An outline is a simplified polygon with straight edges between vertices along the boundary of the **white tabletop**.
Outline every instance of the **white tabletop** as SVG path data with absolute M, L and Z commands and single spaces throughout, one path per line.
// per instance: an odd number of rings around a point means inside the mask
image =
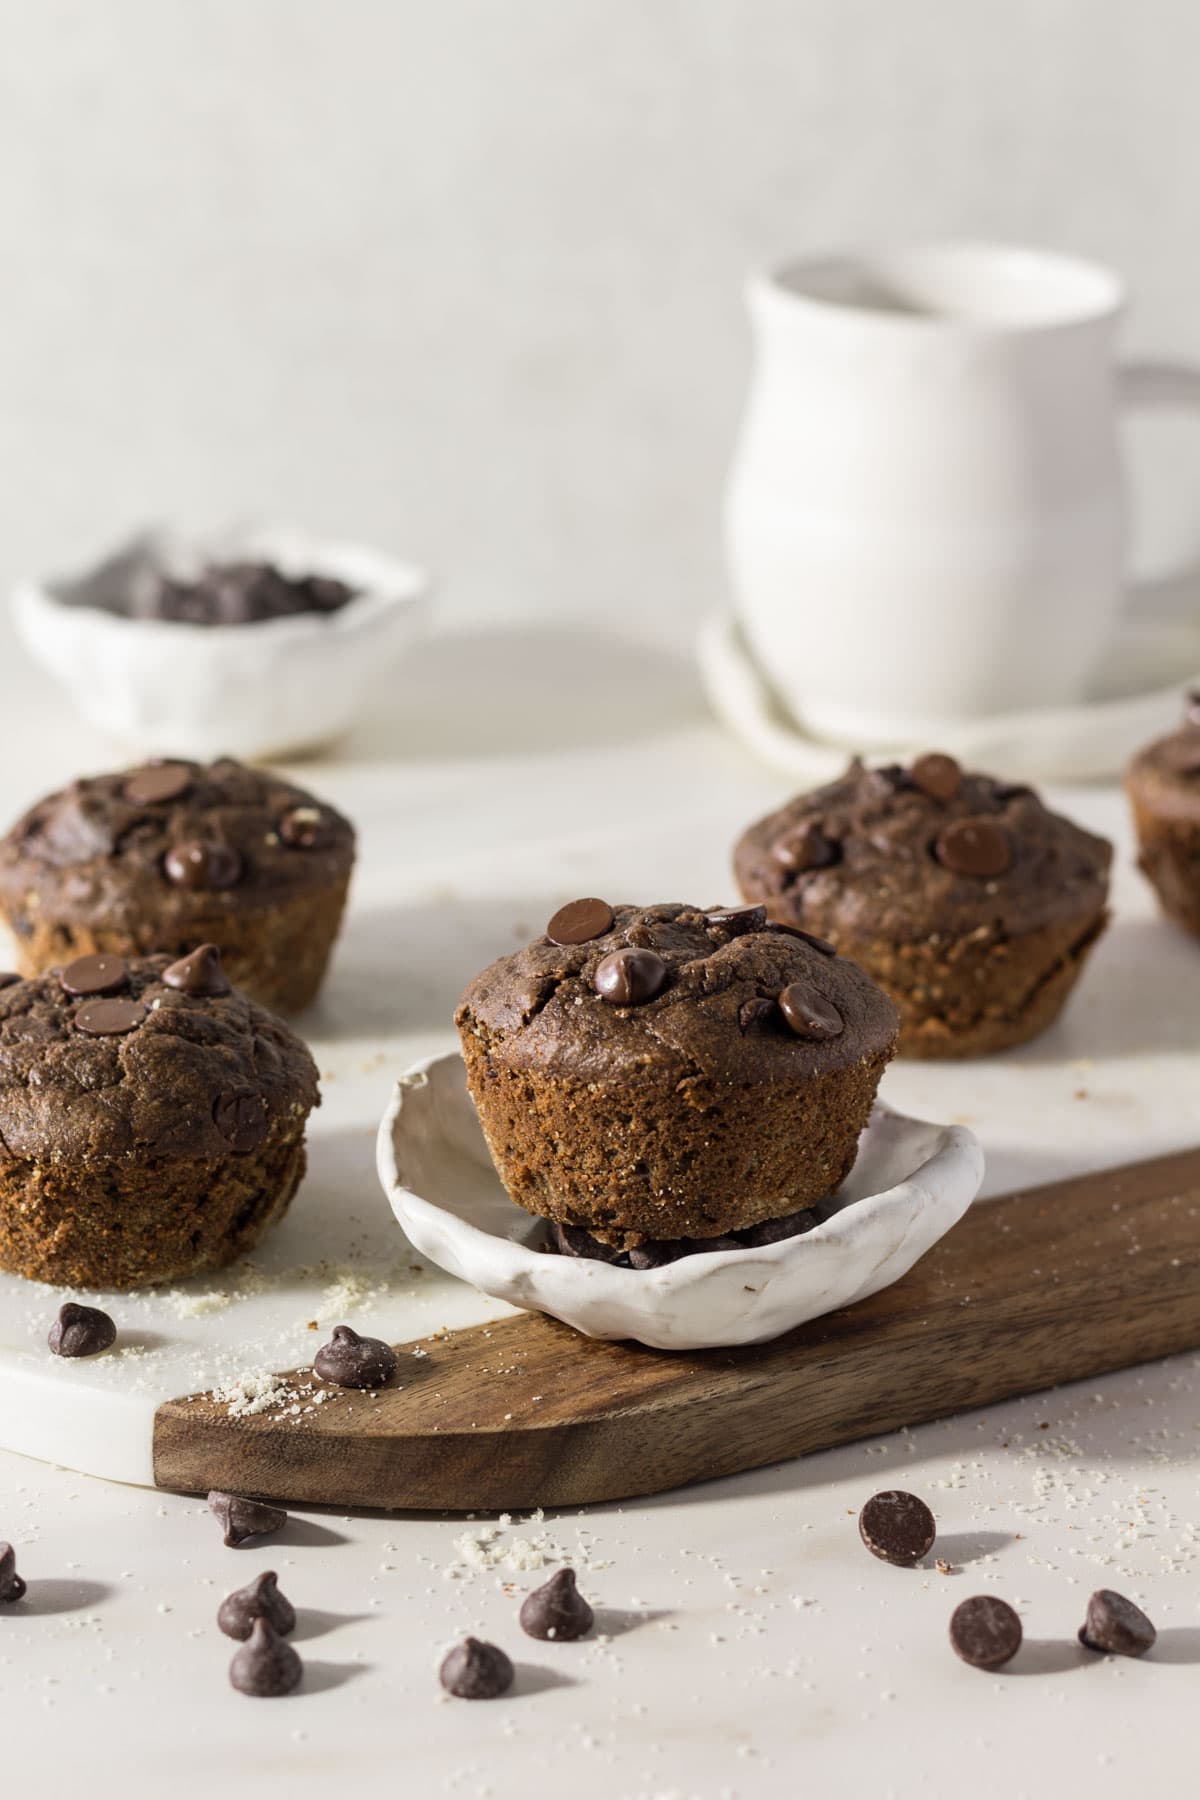
M 1188 1696 L 1199 1660 L 1196 1359 L 1189 1356 L 683 1493 L 500 1528 L 481 1568 L 469 1545 L 497 1521 L 305 1513 L 279 1539 L 231 1552 L 197 1501 L 108 1484 L 0 1453 L 0 1537 L 12 1538 L 31 1589 L 22 1608 L 0 1610 L 5 1776 L 13 1791 L 163 1793 L 199 1800 L 217 1784 L 250 1794 L 265 1780 L 303 1800 L 340 1790 L 588 1800 L 740 1800 L 773 1795 L 1022 1796 L 1183 1792 L 1194 1762 Z M 327 997 L 304 1024 L 330 1083 L 318 1129 L 323 1180 L 342 1169 L 350 1205 L 374 1206 L 371 1132 L 400 1066 L 451 1041 L 448 1013 L 464 980 L 573 891 L 715 902 L 728 896 L 727 847 L 738 826 L 781 798 L 781 787 L 707 724 L 686 673 L 661 654 L 521 635 L 433 647 L 387 723 L 366 728 L 342 756 L 299 771 L 360 823 L 364 852 L 350 919 Z M 973 1123 L 986 1144 L 991 1192 L 1195 1140 L 1200 1039 L 1200 953 L 1157 922 L 1124 847 L 1116 888 L 1117 917 L 1065 1022 L 1023 1053 L 961 1067 L 895 1066 L 883 1091 L 905 1110 Z M 225 1683 L 231 1646 L 212 1622 L 221 1595 L 271 1567 L 297 1606 L 308 1677 L 300 1694 L 274 1704 L 239 1697 Z M 116 759 L 32 688 L 5 730 L 23 749 L 0 768 L 3 818 L 59 780 Z M 869 1492 L 898 1483 L 933 1505 L 951 1573 L 894 1571 L 862 1550 L 853 1516 Z M 572 1647 L 525 1640 L 515 1622 L 520 1596 L 561 1551 L 573 1557 L 604 1634 Z M 974 1591 L 1003 1593 L 1023 1614 L 1028 1642 L 1008 1672 L 987 1676 L 958 1664 L 945 1639 L 952 1604 Z M 1160 1627 L 1159 1648 L 1143 1664 L 1093 1658 L 1074 1643 L 1089 1592 L 1103 1584 L 1140 1599 Z M 439 1652 L 467 1630 L 502 1643 L 519 1664 L 514 1693 L 486 1706 L 442 1700 L 434 1671 Z M 1124 833 L 1117 797 L 1093 791 L 1058 796 L 1084 821 Z M 460 1293 L 454 1318 L 483 1315 Z

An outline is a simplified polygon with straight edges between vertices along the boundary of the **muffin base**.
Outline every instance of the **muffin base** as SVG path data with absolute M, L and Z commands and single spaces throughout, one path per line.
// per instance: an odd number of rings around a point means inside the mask
M 252 1248 L 286 1212 L 306 1167 L 303 1125 L 290 1121 L 276 1126 L 256 1151 L 211 1160 L 141 1157 L 74 1167 L 0 1155 L 0 1269 L 34 1280 L 78 1288 L 133 1289 L 203 1274 L 223 1267 Z
M 1161 910 L 1168 919 L 1192 935 L 1200 938 L 1200 817 L 1194 825 L 1178 817 L 1164 818 L 1140 802 L 1136 792 L 1131 793 L 1135 824 L 1140 847 L 1139 866 L 1155 890 Z
M 716 1237 L 803 1209 L 831 1194 L 848 1174 L 892 1046 L 854 1066 L 817 1077 L 804 1085 L 723 1083 L 696 1078 L 666 1092 L 652 1084 L 583 1083 L 539 1072 L 510 1068 L 496 1055 L 489 1034 L 474 1021 L 462 1031 L 468 1083 L 497 1172 L 511 1198 L 531 1213 L 585 1230 L 622 1251 L 652 1240 Z
M 151 919 L 137 929 L 45 917 L 39 912 L 7 912 L 3 914 L 16 943 L 17 972 L 29 979 L 86 954 L 114 954 L 129 958 L 161 951 L 178 957 L 209 941 L 221 950 L 224 969 L 231 982 L 263 1006 L 280 1013 L 298 1012 L 313 1002 L 322 983 L 340 925 L 349 886 L 349 875 L 334 888 L 306 893 L 278 907 L 235 913 L 221 911 L 219 893 L 212 896 L 212 911 L 191 921 L 185 931 L 164 931 L 161 922 Z
M 1009 938 L 997 928 L 983 927 L 966 937 L 898 944 L 846 935 L 834 940 L 840 952 L 858 962 L 887 992 L 902 1014 L 898 1055 L 916 1059 L 954 1059 L 988 1055 L 1029 1041 L 1049 1027 L 1058 1016 L 1109 916 L 1102 908 L 1082 921 L 1075 919 Z

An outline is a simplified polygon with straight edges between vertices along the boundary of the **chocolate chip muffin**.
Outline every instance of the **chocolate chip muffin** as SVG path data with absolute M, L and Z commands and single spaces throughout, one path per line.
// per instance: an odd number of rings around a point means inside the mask
M 1155 888 L 1163 914 L 1190 934 L 1200 937 L 1200 693 L 1189 695 L 1181 729 L 1150 744 L 1135 757 L 1125 775 L 1125 788 L 1132 808 L 1140 849 L 1139 866 Z
M 808 934 L 768 924 L 762 907 L 707 911 L 676 904 L 640 908 L 586 899 L 559 910 L 540 939 L 491 965 L 467 988 L 456 1014 L 473 1098 L 498 1172 L 511 1198 L 527 1209 L 624 1253 L 649 1241 L 710 1240 L 794 1214 L 833 1193 L 852 1166 L 881 1074 L 895 1047 L 897 1020 L 893 1006 L 863 971 Z
M 162 955 L 128 962 L 114 955 L 87 955 L 48 975 L 0 985 L 0 1268 L 32 1279 L 85 1288 L 131 1288 L 186 1278 L 220 1267 L 252 1247 L 286 1210 L 305 1171 L 305 1118 L 318 1102 L 317 1073 L 306 1046 L 276 1018 L 231 986 L 210 944 L 177 963 Z
M 0 913 L 16 938 L 19 972 L 32 977 L 84 954 L 135 956 L 160 951 L 178 957 L 204 941 L 218 944 L 231 980 L 263 1005 L 284 1012 L 298 1011 L 314 999 L 323 977 L 344 908 L 354 856 L 354 829 L 338 812 L 278 776 L 224 758 L 207 766 L 178 760 L 76 781 L 34 805 L 0 843 Z
M 869 769 L 856 759 L 840 780 L 795 798 L 748 829 L 735 847 L 734 868 L 744 897 L 765 904 L 771 917 L 820 933 L 865 968 L 893 998 L 901 1014 L 900 1055 L 929 1058 L 967 1057 L 1001 1050 L 1035 1037 L 1057 1017 L 1105 923 L 1111 845 L 1048 810 L 1031 788 L 964 771 L 949 756 L 929 754 L 904 767 Z

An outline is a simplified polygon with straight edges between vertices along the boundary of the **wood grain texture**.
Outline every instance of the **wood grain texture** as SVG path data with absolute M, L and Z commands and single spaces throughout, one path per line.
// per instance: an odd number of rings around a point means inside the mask
M 590 1340 L 543 1316 L 526 1315 L 421 1341 L 428 1357 L 401 1354 L 400 1388 L 374 1397 L 345 1393 L 299 1418 L 229 1418 L 225 1407 L 203 1397 L 170 1401 L 156 1415 L 153 1458 L 158 1486 L 185 1491 L 227 1488 L 282 1500 L 407 1509 L 487 1510 L 586 1503 L 635 1496 L 749 1469 L 1200 1345 L 1200 1149 L 1054 1184 L 977 1206 L 902 1282 L 858 1305 L 823 1318 L 765 1346 L 677 1354 Z

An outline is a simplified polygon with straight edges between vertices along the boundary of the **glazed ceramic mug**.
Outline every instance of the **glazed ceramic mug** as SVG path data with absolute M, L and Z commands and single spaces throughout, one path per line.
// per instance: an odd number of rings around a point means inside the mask
M 989 245 L 941 243 L 886 253 L 801 262 L 751 278 L 748 297 L 756 348 L 755 372 L 727 495 L 726 542 L 734 592 L 750 649 L 799 724 L 818 735 L 863 745 L 936 740 L 938 728 L 978 716 L 1079 702 L 1115 635 L 1128 602 L 1126 505 L 1117 433 L 1119 409 L 1127 403 L 1200 405 L 1200 374 L 1168 364 L 1121 369 L 1114 361 L 1114 335 L 1125 295 L 1116 274 L 1055 254 Z

